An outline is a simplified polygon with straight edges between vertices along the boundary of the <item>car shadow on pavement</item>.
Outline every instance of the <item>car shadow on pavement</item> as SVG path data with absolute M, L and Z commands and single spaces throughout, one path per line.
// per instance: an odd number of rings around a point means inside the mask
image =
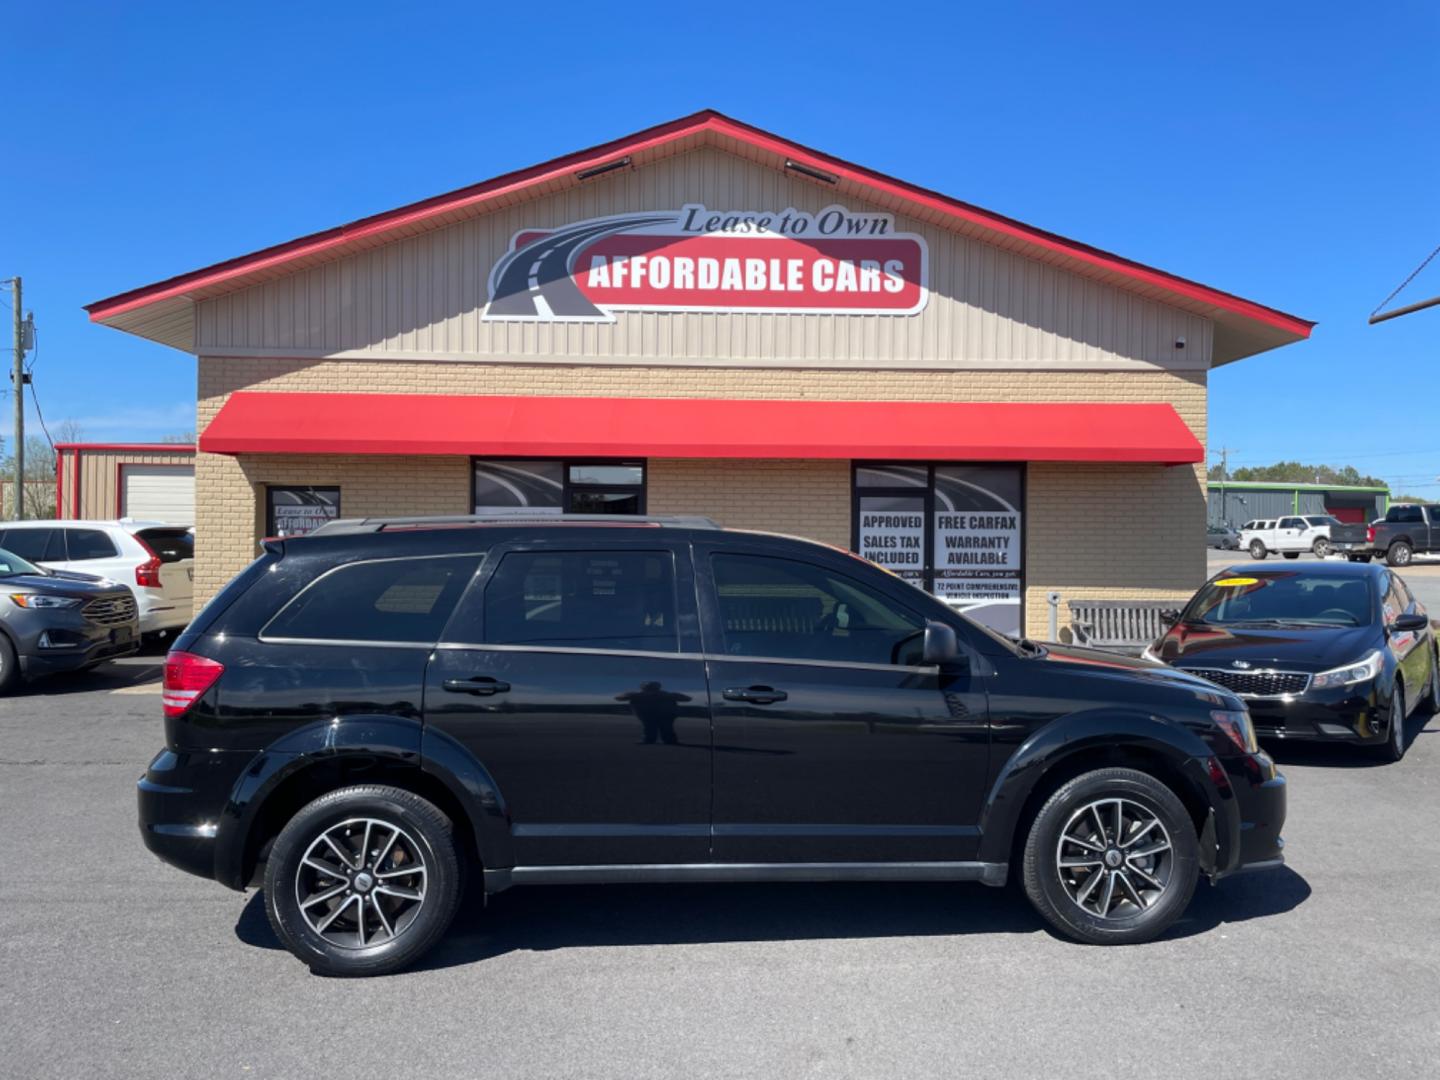
M 513 952 L 623 946 L 902 937 L 1051 933 L 1017 889 L 943 883 L 773 884 L 524 887 L 491 897 L 487 903 L 472 891 L 444 939 L 411 970 L 431 970 L 475 963 Z M 1186 915 L 1161 938 L 1166 941 L 1207 932 L 1219 926 L 1284 913 L 1302 904 L 1312 891 L 1303 877 L 1288 868 L 1229 878 L 1213 888 L 1201 881 Z M 237 938 L 248 945 L 268 949 L 282 948 L 265 918 L 263 892 L 254 893 L 234 927 Z
M 163 676 L 163 657 L 149 658 L 128 658 L 124 663 L 105 663 L 87 671 L 51 675 L 24 685 L 15 692 L 15 697 L 34 696 L 56 696 L 114 690 L 159 682 Z

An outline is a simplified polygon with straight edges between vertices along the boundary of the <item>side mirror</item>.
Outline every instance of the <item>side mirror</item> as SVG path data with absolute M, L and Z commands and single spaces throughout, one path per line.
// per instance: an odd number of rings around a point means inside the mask
M 922 662 L 927 665 L 941 666 L 952 663 L 959 658 L 960 652 L 957 635 L 952 626 L 935 621 L 927 621 L 924 632 Z
M 1391 633 L 1411 633 L 1423 631 L 1430 625 L 1428 617 L 1420 614 L 1401 614 L 1390 625 L 1389 629 Z M 927 629 L 927 649 L 929 640 Z

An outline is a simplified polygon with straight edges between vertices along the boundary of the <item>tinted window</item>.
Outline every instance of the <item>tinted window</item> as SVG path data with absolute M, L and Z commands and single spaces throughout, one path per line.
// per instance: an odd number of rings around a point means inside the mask
M 431 644 L 438 639 L 441 629 L 478 563 L 478 555 L 427 559 L 401 559 L 349 564 L 324 575 L 298 594 L 262 631 L 265 637 L 367 641 L 389 641 Z
M 1318 527 L 1339 524 L 1338 520 L 1329 516 L 1312 516 L 1305 519 L 1309 525 Z
M 807 563 L 760 556 L 716 554 L 712 561 L 725 653 L 734 655 L 894 664 L 919 664 L 922 652 L 924 619 L 854 580 Z
M 678 652 L 673 557 L 667 552 L 595 551 L 589 552 L 516 552 L 504 556 L 486 587 L 483 600 L 483 632 L 486 643 L 561 647 Z
M 135 534 L 160 558 L 162 563 L 172 563 L 194 558 L 194 543 L 193 534 L 184 529 L 173 529 L 151 528 L 141 530 Z M 72 539 L 71 547 L 73 553 L 74 547 Z
M 1385 517 L 1388 522 L 1401 523 L 1418 523 L 1423 521 L 1422 511 L 1420 507 L 1411 505 L 1392 507 Z
M 14 528 L 0 534 L 0 546 L 31 562 L 52 561 L 65 561 L 67 557 L 62 531 L 50 528 Z
M 1428 510 L 1430 521 L 1432 525 L 1440 525 L 1440 506 L 1428 506 Z
M 118 552 L 111 538 L 101 530 L 87 529 L 65 529 L 68 557 L 70 561 L 110 558 L 117 556 Z
M 1305 527 L 1303 522 L 1300 518 L 1294 517 L 1290 517 L 1281 520 L 1280 524 L 1280 528 L 1291 529 L 1289 528 L 1302 529 Z

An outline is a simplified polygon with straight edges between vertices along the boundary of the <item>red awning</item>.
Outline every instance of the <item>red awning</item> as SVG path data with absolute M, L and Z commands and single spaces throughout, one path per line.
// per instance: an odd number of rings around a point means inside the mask
M 720 458 L 791 458 L 1154 463 L 1169 465 L 1197 463 L 1205 458 L 1202 446 L 1169 404 L 909 402 L 351 394 L 236 392 L 199 438 L 202 452 L 239 453 Z

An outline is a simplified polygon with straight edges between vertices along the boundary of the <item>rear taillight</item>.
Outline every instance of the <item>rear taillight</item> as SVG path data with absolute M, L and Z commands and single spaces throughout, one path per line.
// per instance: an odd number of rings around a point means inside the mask
M 140 587 L 149 588 L 161 588 L 160 571 L 162 564 L 160 557 L 154 552 L 144 540 L 137 536 L 135 539 L 150 556 L 147 561 L 138 565 L 135 571 L 136 584 Z
M 224 671 L 224 665 L 209 658 L 176 649 L 170 652 L 165 658 L 162 697 L 163 712 L 166 717 L 177 717 L 183 715 L 199 697 L 215 683 Z
M 136 584 L 141 587 L 150 588 L 161 588 L 160 573 L 161 561 L 157 555 L 144 563 L 138 565 L 135 570 Z
M 1373 543 L 1375 539 L 1375 530 L 1373 526 L 1368 526 L 1366 532 L 1366 543 Z

